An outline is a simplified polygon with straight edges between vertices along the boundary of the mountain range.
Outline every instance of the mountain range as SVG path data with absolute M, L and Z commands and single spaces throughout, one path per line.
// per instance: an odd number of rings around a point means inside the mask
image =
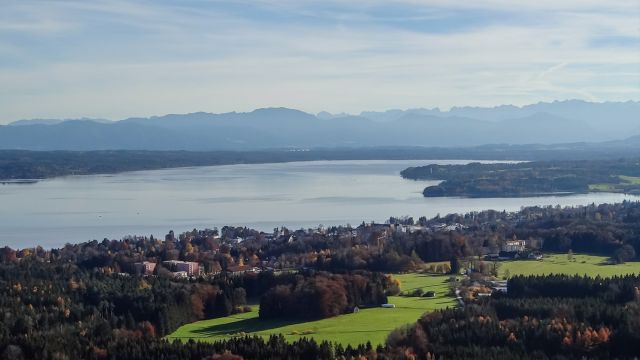
M 357 115 L 322 112 L 316 115 L 289 108 L 264 108 L 245 113 L 234 112 L 218 114 L 201 112 L 186 114 L 174 114 L 144 118 L 130 118 L 118 121 L 98 119 L 46 119 L 20 120 L 0 127 L 0 149 L 53 150 L 105 150 L 118 149 L 141 150 L 251 150 L 271 148 L 361 147 L 376 146 L 414 146 L 447 147 L 475 146 L 486 144 L 548 144 L 586 142 L 603 142 L 627 138 L 640 134 L 640 101 L 596 103 L 576 100 L 568 100 L 517 107 L 509 105 L 488 108 L 474 107 L 458 107 L 445 111 L 430 109 L 391 110 L 383 112 L 363 112 Z M 630 143 L 638 142 L 631 137 Z

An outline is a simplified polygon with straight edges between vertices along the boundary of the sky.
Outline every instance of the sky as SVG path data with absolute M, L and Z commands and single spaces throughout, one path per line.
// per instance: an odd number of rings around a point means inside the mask
M 26 118 L 75 118 L 86 117 L 112 119 L 173 113 L 247 111 L 263 107 L 290 107 L 313 113 L 321 111 L 358 113 L 362 111 L 427 107 L 522 105 L 545 101 L 572 99 L 607 101 L 640 100 L 640 1 L 600 0 L 481 0 L 477 1 L 415 0 L 380 1 L 372 0 L 331 1 L 282 0 L 230 1 L 179 0 L 125 1 L 120 0 L 62 1 L 0 0 L 0 124 Z

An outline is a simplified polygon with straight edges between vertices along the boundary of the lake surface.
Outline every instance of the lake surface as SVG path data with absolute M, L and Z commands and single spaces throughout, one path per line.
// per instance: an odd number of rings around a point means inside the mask
M 132 172 L 110 175 L 73 176 L 45 180 L 32 184 L 0 184 L 0 245 L 18 248 L 39 245 L 50 247 L 95 239 L 118 238 L 128 235 L 151 235 L 162 238 L 171 229 L 177 233 L 195 228 L 208 228 L 237 225 L 270 231 L 275 227 L 304 228 L 320 225 L 359 224 L 363 221 L 383 222 L 391 216 L 409 215 L 415 217 L 490 209 L 513 211 L 529 205 L 557 205 L 570 206 L 597 203 L 619 202 L 625 199 L 640 200 L 640 197 L 618 194 L 593 194 L 523 198 L 477 199 L 457 198 L 424 198 L 421 193 L 424 187 L 438 182 L 405 180 L 398 175 L 405 167 L 431 164 L 463 164 L 469 161 L 383 161 L 322 161 L 201 167 Z

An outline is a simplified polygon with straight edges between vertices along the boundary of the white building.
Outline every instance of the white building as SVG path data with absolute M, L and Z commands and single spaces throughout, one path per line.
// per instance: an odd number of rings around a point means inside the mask
M 526 246 L 526 241 L 524 240 L 509 240 L 505 242 L 505 243 L 502 247 L 502 251 L 507 252 L 521 252 L 525 250 Z

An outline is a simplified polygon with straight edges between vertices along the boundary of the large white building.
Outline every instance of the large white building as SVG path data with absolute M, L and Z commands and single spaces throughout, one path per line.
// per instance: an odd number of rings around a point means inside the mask
M 521 252 L 525 250 L 526 246 L 526 241 L 524 240 L 509 240 L 505 242 L 505 243 L 502 247 L 502 251 L 507 252 Z

